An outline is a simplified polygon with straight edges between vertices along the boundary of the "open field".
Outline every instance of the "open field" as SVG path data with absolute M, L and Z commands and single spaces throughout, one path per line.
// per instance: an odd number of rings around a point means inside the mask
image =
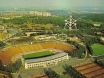
M 93 50 L 93 55 L 96 56 L 104 54 L 104 45 L 96 43 L 97 44 L 94 44 L 91 46 Z
M 48 50 L 46 51 L 40 52 L 29 54 L 23 55 L 24 60 L 25 59 L 32 58 L 36 58 L 45 56 L 52 55 L 54 53 L 52 51 Z

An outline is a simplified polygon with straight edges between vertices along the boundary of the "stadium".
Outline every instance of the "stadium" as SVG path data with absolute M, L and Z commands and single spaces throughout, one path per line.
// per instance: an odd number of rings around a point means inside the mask
M 68 55 L 69 54 L 65 53 L 65 51 L 70 52 L 74 50 L 75 49 L 74 46 L 70 45 L 66 43 L 52 42 L 43 42 L 45 43 L 41 42 L 43 43 L 39 43 L 27 45 L 22 45 L 17 47 L 11 48 L 9 48 L 9 49 L 2 52 L 0 52 L 0 59 L 3 63 L 5 65 L 10 65 L 14 63 L 15 61 L 19 59 L 24 55 L 32 54 L 33 55 L 32 53 L 36 53 L 40 52 L 40 53 L 45 51 L 49 51 L 53 52 L 47 55 L 42 54 L 40 55 L 44 55 L 43 56 L 39 56 L 34 60 L 35 59 L 30 58 L 32 59 L 26 59 L 24 60 L 26 61 L 21 60 L 23 61 L 21 62 L 27 62 L 22 64 L 25 64 L 25 69 L 26 67 L 26 63 L 30 62 L 30 60 L 38 62 L 36 60 L 37 59 L 40 61 L 37 63 L 41 64 L 40 63 L 40 62 L 41 59 L 44 58 L 43 61 L 46 63 L 48 63 L 44 61 L 46 61 L 46 59 L 49 59 L 49 60 L 47 61 L 50 62 L 51 63 L 48 66 L 50 66 L 50 65 L 51 64 L 51 65 L 56 65 L 57 63 L 54 64 L 52 63 L 51 62 L 58 60 L 57 61 L 59 60 L 64 61 L 67 59 L 68 59 Z M 37 67 L 41 67 L 39 64 Z M 48 67 L 44 65 L 43 67 Z M 32 68 L 31 66 L 27 68 Z M 43 57 L 45 56 L 46 56 L 48 57 Z M 49 58 L 51 57 L 51 58 L 50 60 Z M 65 59 L 64 57 L 65 55 Z M 40 57 L 41 57 L 40 59 L 39 57 Z M 61 60 L 62 58 L 63 60 Z
M 53 66 L 63 62 L 67 60 L 68 60 L 68 53 L 67 53 L 61 52 L 63 53 L 59 53 L 49 56 L 37 58 L 32 58 L 28 59 L 24 58 L 23 62 L 24 62 L 25 69 L 32 68 L 43 68 Z

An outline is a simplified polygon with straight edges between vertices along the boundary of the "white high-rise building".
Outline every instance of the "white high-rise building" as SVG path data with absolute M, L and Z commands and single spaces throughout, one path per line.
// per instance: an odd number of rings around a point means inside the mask
M 30 11 L 30 15 L 43 16 L 51 16 L 51 13 L 47 12 L 34 11 Z
M 47 12 L 43 12 L 43 16 L 51 16 L 51 13 Z
M 34 11 L 30 11 L 30 15 L 34 15 Z

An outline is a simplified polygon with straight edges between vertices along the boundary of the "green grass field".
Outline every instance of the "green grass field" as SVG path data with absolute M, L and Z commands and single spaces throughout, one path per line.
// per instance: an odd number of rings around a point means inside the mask
M 61 75 L 60 78 L 73 78 L 71 76 L 67 75 Z
M 95 24 L 102 24 L 102 22 L 93 22 L 93 21 L 90 23 Z
M 104 65 L 104 59 L 103 59 L 101 61 Z
M 96 56 L 104 54 L 104 45 L 96 43 L 96 44 L 91 45 L 91 46 L 93 50 L 93 55 Z
M 23 57 L 24 59 L 35 58 L 46 56 L 54 54 L 53 53 L 53 52 L 49 50 L 45 51 L 35 53 L 23 55 Z
M 102 22 L 92 21 L 93 20 L 88 20 L 88 22 L 90 22 L 92 24 L 102 24 Z

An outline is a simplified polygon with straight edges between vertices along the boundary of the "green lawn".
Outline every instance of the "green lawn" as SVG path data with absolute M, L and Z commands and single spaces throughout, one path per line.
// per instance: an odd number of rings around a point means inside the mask
M 73 78 L 71 76 L 67 75 L 61 75 L 60 78 Z
M 104 65 L 104 59 L 100 61 L 103 63 Z
M 49 50 L 46 51 L 40 52 L 29 54 L 23 55 L 23 57 L 24 59 L 33 58 L 41 57 L 49 55 L 52 55 L 54 53 Z
M 90 20 L 87 22 L 90 22 L 92 24 L 102 24 L 102 22 L 99 22 Z
M 84 59 L 80 60 L 73 58 L 71 59 L 70 59 L 64 62 L 54 66 L 50 67 L 48 68 L 50 68 L 59 74 L 60 73 L 65 72 L 65 71 L 62 66 L 65 64 L 74 66 L 79 65 L 86 62 L 90 62 L 90 60 L 88 59 Z M 29 76 L 33 75 L 34 76 L 42 73 L 43 75 L 44 73 L 44 68 L 37 68 L 29 69 L 25 69 L 24 65 L 23 67 L 22 65 L 20 69 L 19 68 L 19 73 L 13 74 L 13 78 L 18 78 L 18 74 L 22 75 L 21 76 L 21 78 L 32 78 Z M 61 78 L 66 78 L 68 77 L 66 76 L 61 75 Z M 68 78 L 72 78 L 70 76 Z M 46 69 L 48 69 L 47 67 Z
M 91 45 L 91 46 L 93 50 L 93 55 L 96 56 L 104 54 L 104 45 L 96 43 L 96 44 Z
M 102 22 L 90 22 L 93 24 L 102 24 Z

